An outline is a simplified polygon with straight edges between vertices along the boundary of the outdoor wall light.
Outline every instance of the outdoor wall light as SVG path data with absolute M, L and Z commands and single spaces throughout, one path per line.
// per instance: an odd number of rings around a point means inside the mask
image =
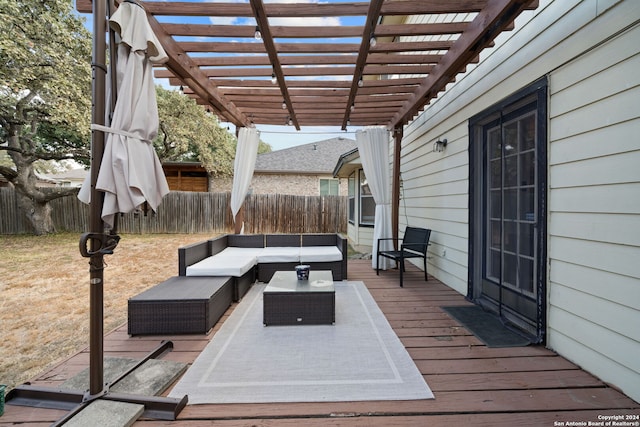
M 447 145 L 447 139 L 438 139 L 438 140 L 434 142 L 433 148 L 433 152 L 443 152 Z
M 256 26 L 255 29 L 254 38 L 257 40 L 262 40 L 262 36 L 260 30 L 258 26 Z

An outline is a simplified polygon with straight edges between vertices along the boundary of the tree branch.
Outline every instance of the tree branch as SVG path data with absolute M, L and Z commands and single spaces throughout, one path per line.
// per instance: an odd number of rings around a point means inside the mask
M 48 202 L 55 199 L 68 196 L 77 194 L 79 192 L 79 188 L 73 187 L 57 187 L 53 188 L 48 188 L 46 192 L 42 192 L 44 196 L 41 199 L 44 201 Z
M 13 182 L 13 181 L 17 176 L 17 172 L 14 170 L 8 167 L 4 166 L 0 166 L 0 174 L 4 176 L 9 182 Z

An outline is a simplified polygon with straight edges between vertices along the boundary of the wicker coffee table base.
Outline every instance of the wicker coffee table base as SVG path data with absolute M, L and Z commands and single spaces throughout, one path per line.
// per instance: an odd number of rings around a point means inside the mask
M 263 294 L 263 322 L 265 326 L 281 325 L 335 324 L 335 289 L 332 285 L 325 290 L 316 289 L 308 292 L 308 282 L 297 290 L 279 291 L 275 288 L 266 288 Z M 315 272 L 311 271 L 310 280 L 305 282 L 321 279 L 332 281 L 331 271 Z M 280 273 L 292 274 L 292 288 L 295 288 L 295 272 L 277 272 L 270 284 L 281 279 Z

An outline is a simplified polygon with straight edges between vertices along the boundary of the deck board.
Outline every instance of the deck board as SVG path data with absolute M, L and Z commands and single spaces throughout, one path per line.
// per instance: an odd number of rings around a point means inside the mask
M 398 287 L 398 271 L 385 271 L 376 276 L 369 261 L 349 261 L 349 280 L 363 280 L 435 394 L 434 400 L 318 403 L 195 405 L 186 407 L 175 422 L 139 420 L 133 426 L 144 427 L 179 425 L 191 427 L 210 426 L 236 427 L 245 426 L 371 427 L 463 425 L 486 426 L 535 426 L 552 425 L 557 421 L 597 421 L 599 415 L 619 415 L 640 414 L 640 405 L 555 353 L 541 346 L 506 348 L 488 348 L 457 322 L 442 311 L 441 306 L 470 304 L 465 298 L 433 278 L 425 283 L 423 274 L 412 266 L 408 266 L 403 288 Z M 194 361 L 235 307 L 234 303 L 208 334 L 160 337 L 129 337 L 125 324 L 105 336 L 105 356 L 142 358 L 164 339 L 173 340 L 174 348 L 164 359 L 189 363 Z M 49 425 L 65 414 L 61 411 L 7 405 L 0 425 L 24 423 L 35 426 Z M 54 387 L 88 366 L 89 355 L 86 350 L 76 354 L 33 379 L 32 384 Z

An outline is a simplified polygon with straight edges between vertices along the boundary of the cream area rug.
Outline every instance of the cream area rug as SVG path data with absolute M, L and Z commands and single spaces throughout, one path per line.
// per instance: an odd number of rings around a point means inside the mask
M 363 282 L 336 282 L 336 324 L 329 325 L 264 326 L 262 295 L 265 284 L 254 285 L 204 350 L 169 394 L 172 398 L 188 394 L 189 404 L 231 403 L 316 402 L 433 399 L 433 394 Z

